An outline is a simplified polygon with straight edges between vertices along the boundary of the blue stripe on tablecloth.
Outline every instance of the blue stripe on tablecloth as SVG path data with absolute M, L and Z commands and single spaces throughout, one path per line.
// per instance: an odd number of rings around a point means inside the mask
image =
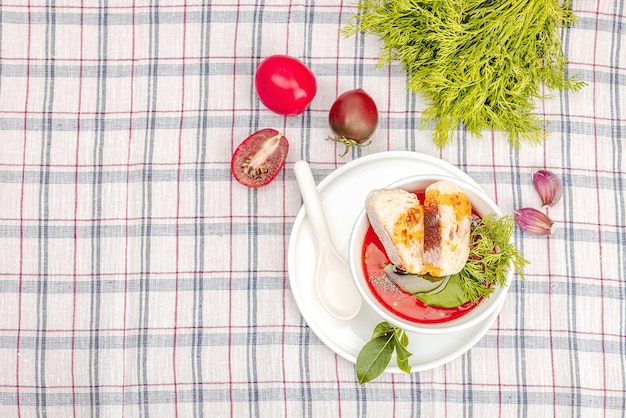
M 395 77 L 405 77 L 396 65 L 378 68 L 376 60 L 369 60 L 365 57 L 361 57 L 357 63 L 349 64 L 340 63 L 336 64 L 331 64 L 324 61 L 319 62 L 313 57 L 302 57 L 316 75 L 327 77 L 332 75 L 343 76 L 353 76 L 357 68 L 363 77 L 384 79 L 389 71 Z M 3 66 L 4 76 L 14 78 L 26 77 L 29 71 L 32 78 L 45 78 L 47 65 L 42 58 L 32 58 L 30 65 L 20 60 L 7 59 Z M 112 60 L 107 61 L 109 78 L 129 78 L 133 72 L 136 77 L 149 77 L 154 70 L 151 66 L 150 60 L 139 61 L 134 65 L 123 60 Z M 98 77 L 98 63 L 86 62 L 82 68 L 72 60 L 58 59 L 55 77 L 62 78 L 75 78 L 81 75 L 85 79 L 93 79 Z M 614 76 L 610 69 L 598 68 L 595 72 L 584 67 L 577 68 L 575 72 L 578 79 L 590 81 L 594 76 L 599 84 L 609 84 Z M 157 74 L 160 78 L 179 77 L 182 72 L 182 58 L 172 58 L 167 60 L 162 59 Z M 197 76 L 202 74 L 202 56 L 190 56 L 185 58 L 185 76 Z M 209 63 L 214 75 L 226 77 L 232 76 L 233 66 L 224 60 L 215 58 Z M 250 75 L 256 73 L 256 65 L 248 59 L 237 64 L 236 70 L 240 74 L 246 74 Z M 618 77 L 615 82 L 623 85 L 626 81 L 623 77 Z M 354 35 L 356 39 L 364 39 L 360 36 Z M 362 40 L 361 49 L 365 45 Z M 255 54 L 254 58 L 261 58 Z
M 357 416 L 371 416 L 366 409 L 369 402 L 377 401 L 382 402 L 387 401 L 390 393 L 388 388 L 378 388 L 367 385 L 350 390 L 345 390 L 339 395 L 335 385 L 324 383 L 316 383 L 314 402 L 331 402 L 341 400 L 355 403 L 361 408 Z M 543 406 L 547 407 L 575 405 L 579 411 L 581 407 L 603 409 L 604 399 L 602 395 L 592 394 L 585 394 L 580 398 L 581 404 L 576 404 L 570 393 L 558 392 L 554 398 L 552 392 L 546 392 L 543 387 L 527 388 L 529 401 L 534 406 Z M 257 396 L 260 403 L 275 401 L 286 396 L 286 401 L 294 403 L 300 401 L 299 382 L 287 382 L 284 388 L 282 382 L 269 382 L 260 387 Z M 501 396 L 503 405 L 514 405 L 523 401 L 512 388 L 503 388 L 501 395 L 487 384 L 475 390 L 474 405 L 491 405 L 498 404 Z M 422 397 L 427 402 L 463 404 L 463 390 L 455 386 L 444 390 L 430 387 L 422 389 Z M 173 398 L 173 391 L 156 387 L 149 387 L 150 398 L 157 403 L 169 403 Z M 71 406 L 71 397 L 69 393 L 57 391 L 48 395 L 49 406 Z M 102 389 L 101 399 L 102 405 L 121 405 L 121 399 L 118 390 Z M 407 384 L 396 384 L 394 389 L 397 402 L 405 402 L 411 398 L 414 388 Z M 224 388 L 203 388 L 203 396 L 207 402 L 224 402 Z M 249 396 L 248 388 L 232 388 L 233 404 L 254 402 Z M 193 402 L 193 391 L 186 388 L 187 384 L 180 383 L 179 402 L 183 404 Z M 620 412 L 619 406 L 621 403 L 620 394 L 607 395 L 607 411 Z M 134 405 L 143 406 L 139 397 L 129 393 L 124 399 L 126 405 Z M 23 405 L 32 405 L 36 403 L 36 399 L 31 393 L 23 394 Z M 89 403 L 89 398 L 83 393 L 77 393 L 76 398 L 79 405 Z M 0 404 L 11 398 L 13 393 L 0 392 Z M 366 391 L 368 402 L 359 400 Z M 469 405 L 471 416 L 475 416 L 473 405 Z
M 512 366 L 515 370 L 516 392 L 516 396 L 521 400 L 517 407 L 517 416 L 526 416 L 527 412 L 526 385 L 527 380 L 526 371 L 526 356 L 524 351 L 527 344 L 526 328 L 524 315 L 515 315 L 515 326 L 518 331 L 517 336 L 518 343 L 514 346 L 516 363 Z M 520 156 L 519 151 L 513 150 L 509 152 L 509 175 L 511 179 L 511 190 L 514 208 L 522 207 L 523 195 L 522 180 L 520 162 Z M 530 280 L 525 281 L 517 280 L 514 283 L 516 288 L 520 288 L 520 292 L 513 292 L 513 297 L 518 307 L 522 307 L 526 306 L 526 302 L 527 288 Z M 516 247 L 524 254 L 525 253 L 524 242 L 520 233 L 516 231 L 514 238 Z M 497 341 L 500 347 L 504 346 L 501 341 Z
M 310 356 L 311 352 L 310 347 L 312 343 L 318 341 L 316 338 L 312 338 L 312 331 L 307 327 L 303 318 L 300 318 L 300 325 L 298 359 L 299 376 L 302 383 L 299 388 L 300 394 L 299 404 L 303 418 L 313 418 L 313 391 L 310 383 L 311 379 L 310 371 L 312 367 L 310 360 Z M 310 59 L 313 46 L 313 27 L 311 23 L 314 17 L 312 4 L 312 0 L 305 0 L 305 9 L 303 18 L 306 23 L 302 26 L 303 32 L 303 43 L 302 50 L 297 50 L 293 53 L 297 55 L 302 55 L 303 62 L 311 69 L 314 62 Z M 306 128 L 312 126 L 314 118 L 310 106 L 300 117 L 300 122 L 301 132 L 299 148 L 300 148 L 300 158 L 306 161 L 311 161 L 311 148 L 312 138 L 311 129 Z M 293 25 L 295 18 L 290 15 L 290 25 Z M 282 339 L 287 339 L 285 334 Z M 318 89 L 322 86 L 317 85 Z
M 17 307 L 15 352 L 18 359 L 22 354 L 21 345 L 23 313 L 23 297 L 21 292 L 18 288 L 17 292 L 18 296 Z M 21 415 L 21 398 L 22 392 L 20 387 L 23 381 L 22 366 L 21 361 L 17 360 L 15 370 L 15 403 L 17 406 L 16 411 L 17 415 Z M 20 289 L 22 283 L 24 268 L 24 240 L 19 237 L 19 268 L 16 277 L 16 284 Z M 25 169 L 24 164 L 25 162 L 26 150 L 29 144 L 25 125 L 22 129 L 16 129 L 16 136 L 19 131 L 23 139 L 21 163 L 22 162 L 21 172 L 24 173 Z M 20 202 L 19 209 L 20 225 L 23 224 L 22 220 L 24 216 L 25 204 L 24 193 L 25 185 L 22 174 L 20 182 L 19 196 Z M 23 107 L 25 114 L 28 110 L 28 104 L 30 89 L 30 79 L 26 76 L 25 81 L 24 103 Z M 26 28 L 26 57 L 31 56 L 31 28 L 29 24 Z M 4 38 L 0 44 L 0 49 L 4 44 Z M 2 65 L 2 60 L 0 60 L 0 65 Z
M 90 336 L 89 359 L 90 403 L 92 416 L 100 416 L 100 351 L 101 339 L 100 332 L 101 310 L 101 284 L 100 275 L 102 271 L 102 210 L 103 202 L 102 197 L 103 189 L 102 172 L 103 154 L 105 143 L 106 126 L 105 122 L 107 105 L 106 101 L 107 77 L 108 23 L 106 5 L 98 14 L 97 51 L 98 60 L 95 97 L 95 140 L 93 146 L 92 156 L 94 163 L 94 174 L 91 187 L 93 205 L 92 210 L 92 218 L 94 222 L 90 225 L 91 231 L 91 269 L 94 273 L 91 279 L 90 328 L 92 332 Z
M 127 365 L 127 351 L 128 301 L 129 246 L 128 226 L 129 222 L 130 204 L 130 164 L 131 150 L 133 143 L 134 128 L 132 116 L 135 110 L 135 100 L 132 93 L 129 98 L 129 106 L 128 110 L 129 118 L 128 140 L 125 160 L 126 164 L 126 168 L 124 177 L 125 185 L 125 216 L 126 220 L 124 242 L 125 247 L 124 258 L 124 286 L 122 304 L 123 302 L 123 315 L 122 324 L 123 328 L 122 367 L 125 371 L 131 368 Z M 133 1 L 133 8 L 131 9 L 132 25 L 131 39 L 126 41 L 130 43 L 131 53 L 130 59 L 133 62 L 129 76 L 129 81 L 130 91 L 134 91 L 136 84 L 134 68 L 134 63 L 136 59 L 135 24 L 135 10 Z M 126 380 L 127 373 L 124 374 L 121 380 L 122 390 L 121 389 L 122 407 L 121 413 L 123 416 L 126 412 L 125 408 L 127 396 Z
M 313 45 L 312 41 L 313 33 L 312 21 L 314 16 L 312 4 L 312 0 L 305 0 L 305 6 L 303 32 L 303 49 L 292 53 L 302 57 L 303 62 L 315 73 L 311 56 Z M 312 140 L 311 129 L 306 128 L 314 126 L 314 118 L 310 105 L 300 117 L 300 122 L 302 130 L 300 148 L 300 158 L 306 161 L 310 161 Z M 290 14 L 290 23 L 294 23 L 294 19 Z M 325 123 L 328 124 L 328 120 L 325 114 Z M 317 86 L 318 90 L 321 86 Z
M 228 233 L 228 223 L 223 219 L 216 220 L 215 222 L 198 220 L 196 223 L 191 217 L 188 223 L 179 226 L 179 236 L 194 236 L 196 224 L 202 223 L 207 235 L 223 235 Z M 152 237 L 170 237 L 175 235 L 176 227 L 167 220 L 150 219 Z M 125 237 L 127 225 L 120 225 L 121 219 L 109 221 L 112 224 L 102 225 L 98 231 L 99 238 Z M 269 221 L 259 222 L 255 230 L 259 235 L 282 235 L 284 225 L 273 218 Z M 48 238 L 74 238 L 74 226 L 69 225 L 47 225 Z M 143 217 L 136 220 L 138 224 L 128 225 L 128 237 L 141 237 L 146 232 L 143 222 L 148 221 L 147 217 Z M 20 238 L 20 226 L 1 226 L 0 231 L 0 237 Z M 89 238 L 94 237 L 93 226 L 77 226 L 76 231 L 77 238 Z M 245 236 L 250 229 L 249 224 L 242 222 L 238 222 L 233 225 L 233 236 Z M 24 226 L 22 230 L 24 238 L 38 238 L 39 227 L 33 226 Z M 90 220 L 89 223 L 98 223 L 98 220 Z M 64 220 L 57 223 L 70 223 Z M 144 174 L 148 176 L 149 170 Z
M 170 237 L 176 234 L 176 226 L 166 219 L 155 219 L 145 217 L 137 220 L 140 224 L 128 225 L 128 237 L 140 237 L 146 233 L 145 222 L 150 222 L 150 232 L 153 237 Z M 282 235 L 284 230 L 284 225 L 273 218 L 259 223 L 253 227 L 246 222 L 233 221 L 232 236 L 245 236 L 252 229 L 261 236 Z M 568 226 L 570 232 L 562 230 L 566 227 L 558 229 L 554 238 L 558 242 L 571 237 L 579 242 L 598 243 L 598 231 L 593 229 L 588 225 L 578 225 L 573 223 Z M 38 238 L 39 227 L 28 225 L 21 228 L 15 225 L 0 226 L 0 237 L 15 238 L 20 236 L 20 229 L 24 238 Z M 74 238 L 74 227 L 67 221 L 55 221 L 55 225 L 50 225 L 51 220 L 46 227 L 49 238 Z M 111 220 L 101 226 L 97 232 L 100 238 L 126 237 L 126 225 L 119 225 L 120 220 Z M 229 225 L 225 220 L 221 219 L 214 222 L 204 221 L 207 235 L 222 235 L 229 232 Z M 616 244 L 623 240 L 623 232 L 615 230 L 603 231 L 602 242 L 608 244 Z M 195 224 L 191 218 L 188 223 L 179 226 L 179 236 L 195 236 Z M 93 225 L 77 226 L 76 233 L 78 238 L 90 238 L 94 236 Z M 150 170 L 146 170 L 145 176 L 149 176 Z M 92 219 L 89 223 L 100 222 Z M 69 223 L 66 225 L 56 225 L 59 223 Z
M 460 390 L 460 394 L 462 401 L 462 417 L 467 417 L 471 413 L 472 409 L 471 405 L 473 405 L 472 393 L 471 372 L 468 375 L 468 366 L 471 362 L 471 358 L 472 354 L 471 351 L 466 353 L 466 355 L 462 356 L 460 360 L 461 362 L 460 371 L 463 381 L 469 378 L 468 385 L 463 385 Z M 445 387 L 445 395 L 446 399 L 450 399 L 449 396 L 449 388 L 447 384 Z
M 194 255 L 193 264 L 195 272 L 193 276 L 193 296 L 192 325 L 197 328 L 193 333 L 191 359 L 194 411 L 195 416 L 201 416 L 204 402 L 202 381 L 204 381 L 202 356 L 204 341 L 204 303 L 205 277 L 203 273 L 205 269 L 204 256 L 206 247 L 204 238 L 206 233 L 204 222 L 195 222 L 194 241 Z M 196 146 L 196 167 L 194 175 L 195 207 L 195 215 L 197 219 L 204 219 L 205 215 L 206 190 L 205 181 L 205 164 L 207 160 L 208 115 L 206 111 L 202 111 L 197 115 Z M 209 109 L 210 86 L 209 79 L 211 72 L 209 63 L 211 40 L 210 24 L 212 19 L 210 2 L 203 5 L 203 16 L 200 31 L 200 38 L 199 53 L 202 58 L 199 90 L 201 93 L 198 98 L 198 109 Z M 181 286 L 185 280 L 178 279 L 179 292 L 184 290 Z M 182 173 L 180 178 L 186 178 Z
M 245 225 L 245 229 L 248 258 L 247 270 L 248 286 L 250 290 L 247 294 L 248 298 L 247 323 L 250 327 L 246 340 L 246 357 L 248 385 L 247 389 L 250 402 L 248 406 L 249 416 L 257 417 L 260 415 L 258 394 L 259 392 L 258 377 L 257 344 L 259 344 L 256 328 L 258 324 L 258 294 L 257 290 L 258 282 L 258 227 L 257 208 L 258 202 L 257 195 L 258 189 L 248 189 L 247 207 L 248 219 Z M 262 28 L 265 17 L 264 0 L 255 3 L 252 15 L 252 36 L 250 57 L 258 57 L 262 49 Z M 252 88 L 248 93 L 248 106 L 254 110 L 246 116 L 246 126 L 250 126 L 250 133 L 259 130 L 258 101 Z M 237 74 L 242 77 L 252 77 L 253 72 L 249 74 Z M 242 23 L 242 15 L 237 14 L 238 23 Z M 255 67 L 258 66 L 259 60 L 255 59 Z
M 408 89 L 405 89 L 404 96 L 405 94 L 405 105 L 406 109 L 405 116 L 403 119 L 404 141 L 405 150 L 417 151 L 416 144 L 416 136 L 420 126 L 419 121 L 421 116 L 417 110 L 418 96 Z M 405 77 L 405 83 L 408 84 L 409 80 L 408 73 Z
M 597 353 L 602 350 L 602 341 L 597 340 L 597 334 L 588 334 L 565 330 L 550 338 L 549 331 L 538 331 L 532 335 L 527 335 L 523 346 L 516 335 L 517 329 L 501 330 L 500 337 L 488 334 L 476 344 L 477 349 L 522 349 L 526 352 L 533 350 L 543 350 L 551 346 L 554 350 L 565 351 L 570 347 L 570 339 L 574 336 L 578 342 L 578 347 L 581 353 Z M 315 346 L 322 345 L 319 339 L 307 336 L 303 341 L 301 332 L 309 332 L 301 326 L 294 326 L 285 331 L 277 326 L 257 326 L 257 328 L 246 327 L 233 329 L 230 333 L 213 328 L 210 333 L 203 336 L 202 347 L 224 347 L 229 345 L 249 347 L 249 332 L 256 332 L 256 343 L 260 346 L 274 346 L 279 339 L 283 339 L 286 346 L 301 347 L 304 341 Z M 126 341 L 120 333 L 121 329 L 100 329 L 100 349 L 140 348 L 162 348 L 172 347 L 173 342 L 172 327 L 153 328 L 146 339 L 141 328 L 126 327 Z M 91 348 L 91 330 L 76 330 L 74 336 L 67 330 L 54 330 L 46 338 L 46 348 L 51 351 L 73 349 L 84 350 Z M 176 338 L 181 347 L 189 347 L 195 342 L 194 331 L 206 331 L 210 328 L 196 329 L 179 327 L 180 334 Z M 37 349 L 40 343 L 38 334 L 28 330 L 21 338 L 21 348 L 25 350 Z M 604 341 L 605 353 L 617 356 L 622 352 L 622 342 L 619 335 Z M 7 349 L 15 346 L 15 336 L 0 336 L 0 348 Z M 525 382 L 522 387 L 516 384 L 516 388 L 526 388 L 530 386 Z M 309 369 L 302 373 L 309 373 Z
M 153 170 L 152 163 L 154 159 L 154 146 L 156 123 L 158 80 L 158 72 L 159 60 L 152 60 L 149 69 L 146 102 L 147 115 L 146 120 L 146 129 L 144 138 L 143 159 L 146 164 L 142 186 L 142 214 L 145 214 L 145 219 L 142 223 L 144 232 L 141 243 L 141 263 L 142 269 L 145 273 L 142 277 L 141 293 L 139 307 L 139 325 L 142 330 L 140 337 L 140 345 L 137 351 L 137 368 L 138 394 L 142 407 L 139 412 L 141 416 L 148 417 L 150 400 L 148 386 L 150 381 L 148 374 L 148 349 L 147 342 L 150 335 L 149 318 L 151 271 L 152 205 L 153 201 L 152 191 L 153 187 L 152 174 Z M 158 7 L 151 0 L 149 13 L 148 40 L 148 58 L 158 57 L 159 41 L 158 25 L 160 16 Z
M 559 134 L 566 129 L 570 129 L 572 133 L 589 135 L 591 131 L 595 130 L 598 137 L 610 139 L 616 130 L 609 120 L 589 121 L 569 121 L 570 127 L 562 127 L 562 119 L 557 121 L 558 116 L 546 115 L 547 123 L 546 129 L 548 133 Z M 146 116 L 147 110 L 134 112 L 137 116 L 132 119 L 132 127 L 137 130 L 151 129 L 147 122 L 153 123 L 153 128 L 161 130 L 180 130 L 181 118 L 174 116 L 156 116 L 161 114 Z M 234 113 L 235 128 L 247 128 L 252 132 L 253 127 L 249 127 L 250 113 L 258 114 L 258 125 L 274 126 L 277 118 L 268 111 L 258 112 L 246 109 Z M 75 132 L 78 126 L 75 113 L 64 113 L 54 115 L 52 130 L 56 132 Z M 108 115 L 104 123 L 106 130 L 110 132 L 127 132 L 131 125 L 131 119 L 123 116 Z M 230 127 L 232 119 L 225 113 L 224 109 L 209 109 L 217 114 L 208 115 L 210 126 L 217 128 L 225 128 Z M 24 126 L 24 120 L 16 114 L 16 117 L 0 117 L 0 131 L 22 130 Z M 97 116 L 91 116 L 84 112 L 81 116 L 81 131 L 88 132 L 93 132 L 99 129 Z M 48 115 L 43 117 L 39 114 L 32 112 L 27 121 L 27 130 L 31 132 L 39 132 Z M 310 117 L 311 129 L 326 129 L 328 124 L 327 116 L 319 111 L 306 116 Z M 390 130 L 403 130 L 405 124 L 402 119 L 394 117 L 390 122 L 385 114 L 381 112 L 379 120 L 379 126 L 386 126 L 389 122 Z M 188 116 L 183 118 L 183 129 L 197 129 L 197 116 Z M 469 137 L 468 140 L 480 145 L 485 144 L 486 138 Z M 188 113 L 193 114 L 199 110 L 188 109 Z M 416 134 L 424 135 L 424 131 L 417 130 Z M 400 149 L 395 143 L 394 139 L 394 149 Z M 307 155 L 305 149 L 302 155 Z M 624 129 L 623 124 L 620 129 Z
M 257 189 L 249 189 L 248 208 L 247 212 L 251 215 L 246 225 L 247 245 L 247 249 L 249 255 L 246 274 L 248 281 L 248 305 L 247 314 L 248 318 L 247 323 L 250 328 L 246 338 L 247 354 L 247 369 L 249 385 L 248 386 L 249 396 L 252 401 L 249 405 L 250 412 L 250 416 L 258 417 L 260 413 L 258 402 L 259 381 L 258 376 L 257 345 L 259 345 L 259 334 L 255 329 L 258 324 L 258 285 L 259 281 L 258 270 L 258 220 L 255 215 L 257 211 Z M 258 130 L 254 126 L 253 131 Z
M 181 276 L 178 287 L 180 291 L 193 291 L 199 286 L 206 290 L 250 290 L 250 281 L 248 277 L 237 277 L 229 278 L 226 273 L 200 269 L 188 272 L 178 271 Z M 140 272 L 110 273 L 100 276 L 101 283 L 98 290 L 103 293 L 136 293 L 141 291 L 143 281 L 142 277 L 144 273 Z M 54 276 L 47 275 L 47 294 L 89 294 L 92 289 L 91 283 L 83 281 L 72 283 L 65 280 L 55 280 Z M 8 294 L 30 294 L 37 293 L 41 275 L 24 275 L 24 281 L 22 287 L 13 280 L 0 280 L 0 292 Z M 150 284 L 151 290 L 155 292 L 171 292 L 176 290 L 176 284 L 174 278 L 175 272 L 159 272 L 159 274 L 154 274 Z M 284 278 L 281 271 L 276 271 L 273 276 L 268 273 L 258 275 L 261 290 L 281 290 L 285 288 Z M 205 246 L 204 241 L 199 234 L 197 240 L 197 251 Z M 200 260 L 200 254 L 198 254 L 196 263 L 201 268 L 205 262 Z M 234 271 L 235 276 L 241 274 Z M 203 228 L 199 226 L 199 233 Z M 201 280 L 202 276 L 206 280 Z
M 175 272 L 162 271 L 148 279 L 143 278 L 144 272 L 108 272 L 104 275 L 98 276 L 101 283 L 96 290 L 90 282 L 80 281 L 74 284 L 65 280 L 46 275 L 46 291 L 48 295 L 79 294 L 88 294 L 92 291 L 98 291 L 105 294 L 120 293 L 140 293 L 147 279 L 152 292 L 172 292 L 176 290 Z M 257 274 L 258 285 L 253 285 L 247 275 L 247 271 L 241 272 L 233 271 L 233 277 L 229 278 L 225 272 L 211 271 L 179 271 L 179 291 L 193 291 L 197 285 L 195 275 L 200 274 L 206 278 L 210 275 L 211 279 L 205 281 L 202 285 L 205 290 L 231 290 L 236 291 L 257 289 L 258 290 L 284 290 L 284 281 L 280 271 Z M 38 294 L 43 275 L 31 275 L 25 274 L 22 286 L 12 280 L 0 280 L 0 292 L 7 294 Z M 512 294 L 526 293 L 530 295 L 546 295 L 550 290 L 550 286 L 544 282 L 529 283 L 536 276 L 528 275 L 526 282 L 515 280 L 511 290 Z M 577 296 L 594 297 L 601 297 L 602 291 L 600 283 L 591 284 L 585 283 L 576 285 Z M 621 300 L 622 283 L 614 279 L 610 284 L 605 285 L 605 299 L 613 301 Z M 570 295 L 571 285 L 567 277 L 559 276 L 559 281 L 553 281 L 551 289 L 553 295 Z
M 419 408 L 423 400 L 422 393 L 422 388 L 420 378 L 420 373 L 412 373 L 410 377 L 410 385 L 411 389 L 410 394 L 411 398 L 410 409 L 410 417 L 419 416 Z
M 4 64 L 3 60 L 0 59 L 0 91 L 2 91 L 3 81 L 5 76 L 4 71 Z M 4 25 L 0 24 L 0 57 L 4 56 L 3 51 L 3 26 Z M 4 8 L 0 7 L 0 22 L 4 22 Z
M 307 10 L 303 12 L 301 10 L 289 11 L 284 7 L 277 9 L 270 7 L 265 7 L 264 14 L 264 23 L 284 23 L 288 20 L 295 24 L 306 24 L 308 18 L 311 23 L 320 24 L 335 24 L 337 14 L 332 8 L 327 11 L 323 9 L 313 10 L 313 3 L 309 0 Z M 218 4 L 212 6 L 213 21 L 219 23 L 233 22 L 238 19 L 241 23 L 253 23 L 255 19 L 256 8 L 260 3 L 241 4 L 239 13 L 234 7 L 220 8 Z M 196 7 L 188 6 L 188 11 L 186 15 L 182 12 L 169 12 L 164 9 L 159 10 L 159 19 L 163 25 L 174 24 L 181 25 L 185 22 L 189 24 L 196 23 L 201 23 L 204 16 L 200 6 Z M 8 10 L 3 13 L 3 23 L 26 25 L 29 17 L 26 12 L 9 10 L 14 9 L 18 10 L 27 8 L 20 6 L 13 7 L 7 6 Z M 133 25 L 131 13 L 117 13 L 113 10 L 109 15 L 109 26 L 126 26 Z M 59 15 L 58 24 L 63 25 L 80 25 L 80 12 L 73 13 L 65 12 Z M 141 11 L 148 7 L 137 8 L 135 24 L 140 25 L 150 25 L 152 16 L 150 11 Z M 84 7 L 84 25 L 89 26 L 98 26 L 98 14 L 89 7 Z M 33 19 L 37 20 L 44 19 L 44 13 L 33 7 L 31 14 Z
M 301 408 L 303 412 L 303 416 L 307 418 L 312 418 L 312 398 L 311 377 L 310 350 L 310 346 L 315 339 L 311 338 L 312 332 L 302 317 L 301 316 L 299 324 L 301 328 L 297 338 L 299 339 L 298 346 L 298 362 L 300 381 L 302 382 L 300 389 Z
M 244 24 L 254 22 L 255 5 L 259 3 L 249 3 L 241 6 L 238 13 L 232 5 L 224 8 L 213 6 L 214 21 L 219 23 L 232 22 L 237 19 Z M 305 12 L 290 12 L 284 7 L 279 9 L 267 8 L 264 20 L 268 23 L 285 23 L 288 18 L 292 23 L 301 24 L 306 22 Z M 614 20 L 607 15 L 600 15 L 593 18 L 585 16 L 579 16 L 576 25 L 578 29 L 606 32 L 611 31 Z M 13 6 L 9 5 L 2 15 L 2 23 L 27 25 L 29 14 L 24 6 Z M 317 9 L 312 13 L 315 25 L 336 23 L 337 12 L 332 9 L 327 10 Z M 181 11 L 172 12 L 162 9 L 159 13 L 161 23 L 166 24 L 182 24 L 185 20 L 185 14 Z M 109 26 L 124 26 L 133 24 L 131 14 L 112 11 L 109 15 Z M 78 6 L 76 13 L 65 12 L 58 15 L 58 25 L 80 25 L 81 17 Z M 84 7 L 84 26 L 96 26 L 99 22 L 99 16 L 98 11 L 93 11 L 93 7 Z M 147 25 L 151 23 L 152 15 L 150 11 L 144 11 L 147 7 L 137 8 L 136 17 L 136 25 Z M 203 16 L 200 7 L 189 7 L 186 19 L 186 23 L 193 23 L 202 22 Z M 33 20 L 44 21 L 47 13 L 38 8 L 32 8 L 30 14 Z M 310 1 L 307 9 L 312 7 Z M 72 7 L 68 5 L 66 9 Z
M 41 416 L 46 416 L 47 400 L 46 364 L 47 342 L 46 336 L 48 317 L 48 297 L 47 286 L 49 258 L 49 241 L 48 230 L 49 220 L 50 186 L 48 179 L 51 161 L 52 135 L 51 129 L 53 120 L 55 60 L 55 14 L 54 9 L 48 9 L 45 15 L 45 35 L 44 48 L 46 60 L 46 72 L 43 95 L 42 108 L 43 116 L 41 130 L 41 150 L 39 192 L 38 250 L 40 282 L 38 288 L 37 307 L 37 328 L 38 332 L 35 339 L 35 368 L 37 389 L 36 394 L 37 403 L 36 408 L 36 415 Z
M 568 92 L 563 92 L 561 102 L 561 130 L 562 144 L 561 149 L 565 165 L 563 174 L 564 178 L 564 186 L 572 182 L 572 159 L 575 155 L 575 150 L 572 150 L 571 145 L 576 128 L 570 117 L 570 102 Z M 572 380 L 571 394 L 574 404 L 579 405 L 581 401 L 579 363 L 578 350 L 579 339 L 571 333 L 568 339 L 569 372 Z M 574 278 L 576 274 L 576 245 L 575 228 L 570 225 L 564 225 L 565 245 L 567 257 L 564 261 L 566 274 L 569 278 Z M 568 329 L 575 330 L 577 325 L 576 296 L 578 292 L 578 285 L 574 279 L 570 279 L 567 294 L 567 321 Z M 575 207 L 572 193 L 564 193 L 562 208 L 564 219 L 575 219 L 574 215 Z M 562 44 L 565 51 L 571 47 L 571 34 L 566 30 L 562 35 Z M 589 75 L 586 79 L 593 80 L 593 75 Z M 580 416 L 580 408 L 576 412 Z
M 49 168 L 48 179 L 51 184 L 81 184 L 92 185 L 95 176 L 99 176 L 104 184 L 129 183 L 140 183 L 144 181 L 147 164 L 142 163 L 125 170 L 117 165 L 109 165 L 103 164 L 102 169 L 89 167 L 81 170 L 77 173 L 53 167 Z M 606 167 L 597 174 L 597 178 L 587 174 L 573 174 L 567 165 L 563 168 L 554 166 L 554 170 L 563 170 L 563 181 L 566 187 L 573 187 L 594 190 L 597 183 L 601 188 L 611 190 L 619 185 L 620 178 L 619 166 L 615 165 L 616 171 L 610 167 Z M 218 182 L 222 179 L 230 177 L 230 161 L 209 164 L 205 162 L 187 163 L 188 168 L 180 170 L 182 180 L 189 178 L 189 183 L 198 176 L 197 164 L 205 165 L 201 181 L 206 182 Z M 3 183 L 16 184 L 39 184 L 40 164 L 33 164 L 23 174 L 14 170 L 0 170 L 0 179 Z M 156 183 L 176 183 L 178 176 L 176 169 L 171 168 L 171 164 L 160 164 L 153 163 L 151 167 L 151 180 Z M 490 169 L 498 171 L 498 185 L 504 185 L 517 186 L 532 187 L 532 177 L 527 175 L 520 179 L 515 178 L 515 174 L 510 174 L 505 171 L 506 166 L 497 166 Z M 475 165 L 470 161 L 463 170 L 480 184 L 493 184 L 493 173 L 488 173 L 484 171 L 487 167 L 483 165 Z M 315 178 L 321 180 L 334 170 L 322 167 L 313 167 Z M 292 181 L 296 179 L 291 170 L 287 170 L 284 174 L 286 181 Z M 518 168 L 526 170 L 525 174 L 536 166 Z

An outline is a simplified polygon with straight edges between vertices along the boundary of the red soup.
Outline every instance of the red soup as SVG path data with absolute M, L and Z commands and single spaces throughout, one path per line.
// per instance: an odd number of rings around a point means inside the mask
M 370 289 L 378 301 L 388 310 L 398 316 L 407 320 L 419 323 L 440 323 L 459 318 L 477 306 L 476 304 L 469 302 L 455 308 L 444 308 L 432 306 L 426 304 L 411 294 L 403 291 L 388 279 L 383 269 L 384 264 L 391 263 L 380 240 L 370 225 L 365 235 L 362 250 L 362 267 Z M 416 195 L 423 201 L 423 192 Z

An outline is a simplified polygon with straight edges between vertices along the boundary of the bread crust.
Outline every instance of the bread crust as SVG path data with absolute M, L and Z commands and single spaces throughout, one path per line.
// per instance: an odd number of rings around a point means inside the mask
M 447 181 L 439 181 L 427 187 L 425 201 L 425 213 L 426 237 L 424 247 L 424 258 L 425 272 L 437 276 L 443 276 L 458 273 L 466 263 L 469 255 L 469 247 L 470 225 L 472 207 L 470 201 L 459 186 Z
M 446 181 L 438 181 L 427 187 L 423 206 L 415 194 L 399 188 L 374 190 L 368 194 L 365 204 L 367 214 L 373 229 L 379 238 L 391 262 L 398 268 L 413 274 L 430 274 L 434 276 L 444 276 L 458 273 L 466 263 L 469 253 L 470 220 L 472 208 L 471 203 L 459 185 Z
M 401 189 L 377 189 L 368 194 L 365 204 L 367 214 L 373 229 L 379 238 L 391 262 L 399 268 L 410 273 L 419 273 L 423 268 L 423 209 L 416 195 Z

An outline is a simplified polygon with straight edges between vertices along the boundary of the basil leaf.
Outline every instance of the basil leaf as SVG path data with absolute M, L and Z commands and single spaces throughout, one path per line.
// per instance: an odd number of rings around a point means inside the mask
M 385 321 L 378 324 L 377 324 L 372 333 L 371 339 L 386 335 L 394 331 L 394 327 L 387 322 Z
M 409 374 L 411 373 L 411 366 L 410 366 L 408 358 L 402 358 L 398 356 L 396 358 L 399 369 Z
M 416 297 L 428 305 L 446 308 L 452 308 L 460 306 L 471 300 L 467 295 L 461 283 L 461 278 L 459 273 L 451 276 L 445 288 L 439 292 L 432 294 L 428 294 L 416 295 Z
M 395 350 L 397 363 L 399 368 L 407 373 L 411 373 L 411 367 L 408 360 L 412 354 L 407 350 L 409 340 L 405 331 L 401 329 L 391 325 L 387 322 L 383 321 L 374 328 L 371 339 L 363 347 L 357 356 L 356 367 L 356 371 L 359 384 L 363 384 L 374 379 L 382 374 L 388 365 Z
M 408 360 L 412 353 L 409 352 L 407 348 L 408 344 L 408 337 L 405 331 L 398 328 L 396 328 L 394 332 L 394 338 L 396 353 L 396 358 L 398 367 L 403 371 L 407 373 L 411 373 L 411 367 Z
M 372 380 L 381 375 L 389 363 L 395 347 L 394 342 L 394 333 L 382 335 L 374 338 L 367 342 L 360 351 L 357 357 L 356 366 L 356 372 L 359 384 L 363 384 Z
M 397 342 L 399 342 L 403 347 L 407 347 L 409 342 L 408 336 L 407 335 L 405 331 L 399 328 L 395 328 L 395 335 Z

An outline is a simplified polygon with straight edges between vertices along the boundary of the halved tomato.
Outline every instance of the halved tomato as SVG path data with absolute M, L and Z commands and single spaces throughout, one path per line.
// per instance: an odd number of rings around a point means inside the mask
M 265 186 L 275 178 L 283 167 L 287 157 L 289 145 L 288 141 L 282 134 L 275 130 L 270 128 L 265 128 L 247 137 L 237 148 L 232 156 L 231 165 L 231 170 L 236 180 L 240 183 L 248 187 L 255 188 Z

